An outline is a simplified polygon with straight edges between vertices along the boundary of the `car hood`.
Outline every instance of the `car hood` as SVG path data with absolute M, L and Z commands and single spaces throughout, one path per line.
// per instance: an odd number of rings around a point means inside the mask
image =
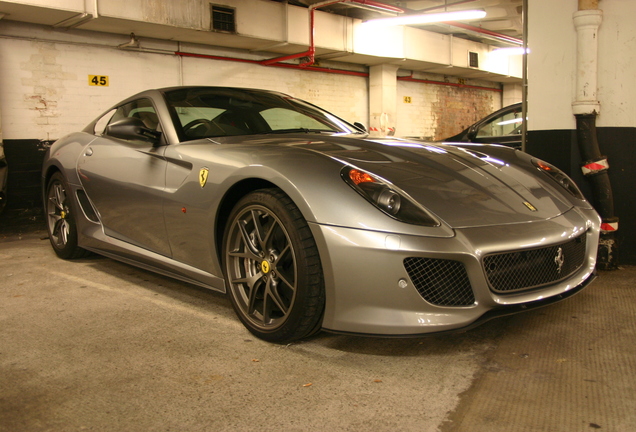
M 409 141 L 392 138 L 364 139 L 332 136 L 318 141 L 307 141 L 293 145 L 316 152 L 367 171 L 388 181 L 404 192 L 450 226 L 456 228 L 522 223 L 554 218 L 572 208 L 572 204 L 545 186 L 545 180 L 534 174 L 532 169 L 526 169 L 480 152 L 478 147 L 470 149 L 449 145 L 430 144 L 416 141 Z
M 540 179 L 541 174 L 529 165 L 524 168 L 520 165 L 529 163 L 514 157 L 515 149 L 502 148 L 507 154 L 506 160 L 501 160 L 483 153 L 489 146 L 476 145 L 472 148 L 465 148 L 453 145 L 412 141 L 396 138 L 378 138 L 330 135 L 294 134 L 294 135 L 258 137 L 229 137 L 215 141 L 219 144 L 235 144 L 263 149 L 270 146 L 316 153 L 342 164 L 356 167 L 383 178 L 410 197 L 452 228 L 462 228 L 534 222 L 554 218 L 570 210 L 574 206 L 552 186 L 545 187 L 550 178 Z

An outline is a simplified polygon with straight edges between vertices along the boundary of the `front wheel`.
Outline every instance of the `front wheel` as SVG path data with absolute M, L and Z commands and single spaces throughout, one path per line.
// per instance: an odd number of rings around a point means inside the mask
M 246 195 L 234 207 L 225 231 L 223 246 L 225 271 L 229 294 L 236 313 L 245 326 L 257 337 L 271 342 L 284 343 L 305 337 L 320 329 L 325 301 L 323 276 L 318 250 L 308 225 L 291 199 L 278 189 L 262 189 Z
M 74 259 L 83 257 L 89 254 L 89 252 L 79 247 L 76 224 L 71 206 L 69 195 L 70 191 L 66 182 L 62 174 L 57 172 L 51 176 L 47 186 L 45 208 L 48 233 L 51 244 L 55 252 L 60 258 L 67 259 Z

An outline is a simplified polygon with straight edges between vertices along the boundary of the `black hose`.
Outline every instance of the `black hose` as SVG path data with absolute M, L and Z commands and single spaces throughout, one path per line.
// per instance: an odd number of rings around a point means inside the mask
M 605 270 L 618 269 L 618 247 L 613 230 L 608 230 L 608 227 L 617 226 L 618 220 L 614 213 L 614 205 L 613 194 L 608 172 L 609 167 L 605 162 L 606 168 L 597 168 L 590 170 L 584 170 L 586 178 L 589 182 L 592 194 L 592 203 L 601 217 L 603 223 L 597 264 L 599 268 Z M 577 142 L 584 166 L 602 166 L 606 158 L 601 155 L 597 137 L 596 124 L 596 113 L 576 115 L 577 133 Z

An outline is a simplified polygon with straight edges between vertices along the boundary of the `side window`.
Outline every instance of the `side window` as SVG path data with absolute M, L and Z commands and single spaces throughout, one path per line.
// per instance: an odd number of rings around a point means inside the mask
M 522 121 L 521 112 L 516 111 L 505 114 L 492 120 L 480 128 L 477 132 L 476 137 L 479 138 L 495 136 L 500 136 L 521 134 L 521 129 Z
M 94 129 L 94 134 L 100 136 L 104 134 L 104 131 L 107 125 L 110 121 L 116 111 L 117 110 L 113 109 L 108 112 L 99 119 L 96 123 Z
M 160 125 L 158 116 L 152 102 L 148 99 L 140 99 L 123 105 L 116 109 L 114 114 L 109 120 L 108 125 L 124 118 L 138 118 L 144 123 L 147 128 L 154 130 L 160 130 Z

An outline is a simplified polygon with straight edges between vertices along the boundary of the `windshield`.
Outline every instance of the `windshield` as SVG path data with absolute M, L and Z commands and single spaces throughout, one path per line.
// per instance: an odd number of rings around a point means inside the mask
M 306 133 L 353 134 L 362 132 L 345 121 L 309 103 L 278 93 L 247 89 L 202 87 L 173 90 L 165 93 L 167 103 L 172 112 L 177 130 L 182 141 L 216 137 L 263 134 Z

